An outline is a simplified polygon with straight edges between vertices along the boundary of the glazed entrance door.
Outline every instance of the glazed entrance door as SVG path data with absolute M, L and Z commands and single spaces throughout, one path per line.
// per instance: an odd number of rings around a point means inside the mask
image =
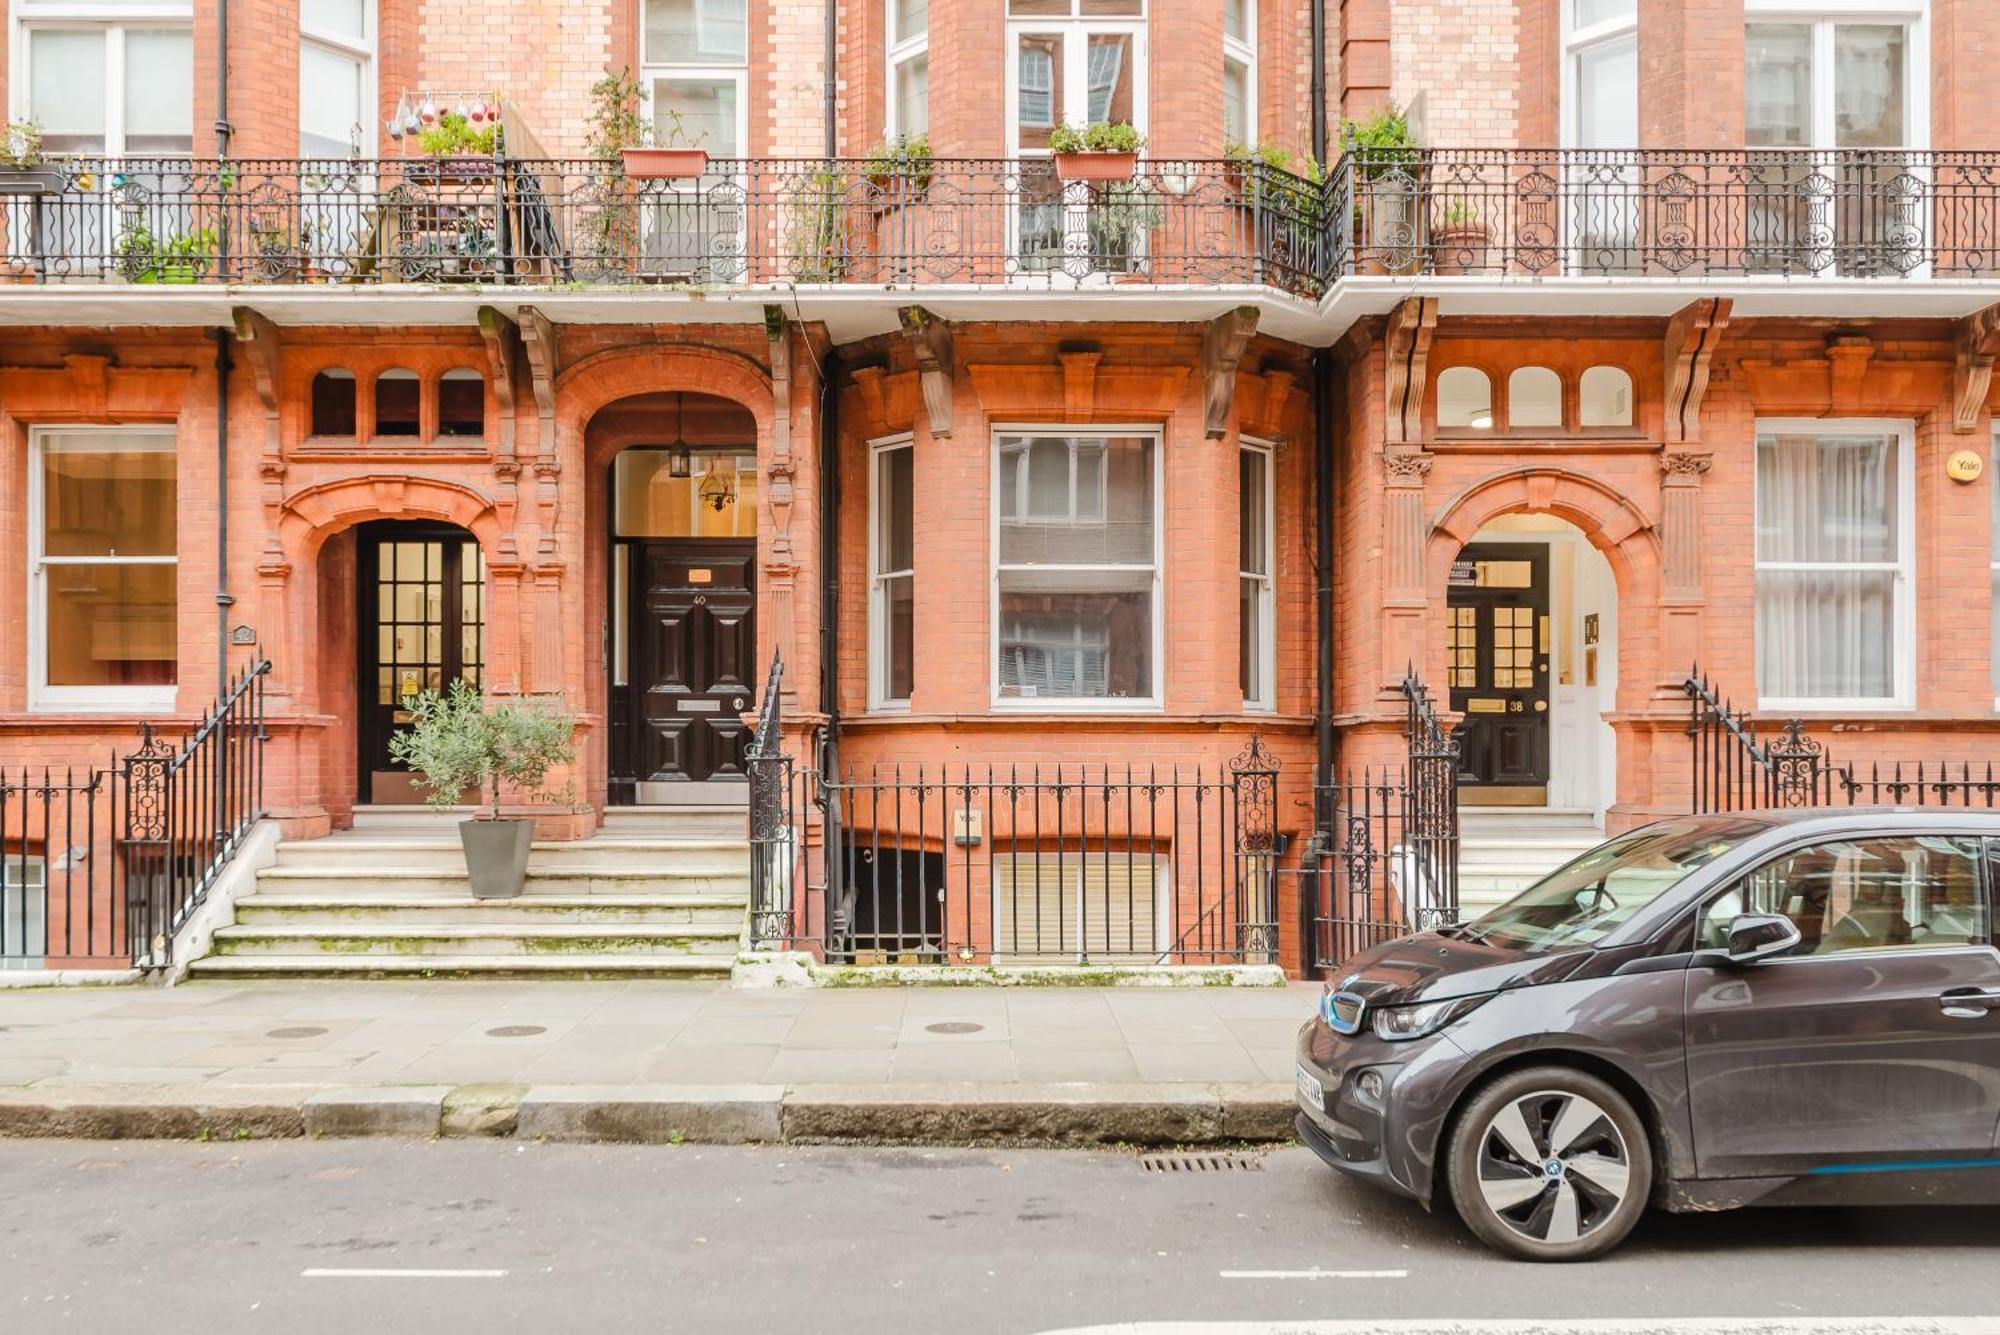
M 1550 635 L 1548 548 L 1544 545 L 1475 543 L 1465 547 L 1453 565 L 1447 594 L 1451 706 L 1460 713 L 1461 784 L 1486 791 L 1466 794 L 1468 800 L 1536 805 L 1546 803 L 1549 766 Z
M 687 539 L 638 540 L 627 544 L 632 582 L 629 679 L 632 757 L 638 803 L 685 800 L 689 783 L 739 783 L 747 778 L 745 752 L 751 735 L 741 716 L 754 705 L 755 661 L 754 593 L 755 539 Z
M 387 521 L 362 525 L 357 534 L 359 682 L 359 801 L 400 804 L 424 800 L 411 775 L 389 759 L 389 739 L 409 718 L 404 700 L 425 690 L 443 691 L 458 677 L 478 686 L 481 680 L 484 561 L 476 538 L 450 525 Z

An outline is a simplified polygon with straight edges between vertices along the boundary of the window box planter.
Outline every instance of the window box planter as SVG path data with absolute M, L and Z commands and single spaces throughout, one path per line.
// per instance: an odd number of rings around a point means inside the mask
M 140 284 L 161 284 L 190 285 L 199 281 L 205 266 L 193 264 L 163 264 L 146 269 L 135 275 L 133 282 Z
M 1071 153 L 1058 153 L 1054 156 L 1058 177 L 1065 181 L 1114 182 L 1130 180 L 1136 169 L 1138 152 L 1117 152 L 1088 151 Z
M 61 169 L 41 167 L 0 168 L 0 196 L 40 196 L 58 193 L 65 187 L 66 175 Z
M 688 179 L 703 176 L 707 170 L 708 156 L 706 149 L 698 148 L 628 147 L 620 150 L 626 176 L 640 179 Z

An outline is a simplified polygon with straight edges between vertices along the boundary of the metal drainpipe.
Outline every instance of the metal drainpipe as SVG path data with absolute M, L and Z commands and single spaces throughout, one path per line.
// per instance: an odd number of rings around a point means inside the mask
M 1312 155 L 1315 161 L 1326 165 L 1329 145 L 1328 140 L 1327 38 L 1325 8 L 1332 0 L 1313 0 L 1310 18 L 1311 71 L 1310 76 L 1310 102 L 1314 119 L 1311 129 Z
M 217 605 L 218 660 L 218 700 L 227 693 L 229 677 L 229 630 L 230 610 L 235 601 L 229 587 L 228 556 L 229 407 L 228 394 L 233 361 L 230 351 L 232 332 L 218 327 L 212 333 L 216 349 L 216 379 L 217 569 L 215 601 Z
M 824 39 L 824 75 L 823 112 L 825 124 L 824 144 L 825 156 L 831 160 L 840 156 L 837 122 L 837 88 L 836 63 L 838 54 L 837 43 L 837 22 L 838 0 L 825 0 Z
M 838 614 L 840 597 L 838 398 L 836 383 L 839 371 L 839 350 L 830 347 L 820 365 L 821 389 L 818 444 L 821 582 L 821 710 L 826 716 L 830 743 L 836 737 L 839 715 L 838 672 Z
M 1335 690 L 1334 638 L 1335 467 L 1335 371 L 1332 352 L 1322 349 L 1313 354 L 1315 529 L 1316 672 L 1315 728 L 1318 784 L 1330 784 L 1334 776 L 1335 736 L 1332 722 Z M 1328 830 L 1332 812 L 1316 809 L 1316 824 L 1321 832 Z
M 216 118 L 214 124 L 218 158 L 227 158 L 233 129 L 228 119 L 228 0 L 216 0 L 216 32 L 217 36 L 216 71 Z

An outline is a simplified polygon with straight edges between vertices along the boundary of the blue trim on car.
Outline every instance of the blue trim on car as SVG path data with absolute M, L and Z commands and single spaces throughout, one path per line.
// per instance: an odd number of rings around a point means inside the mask
M 2000 1168 L 2000 1158 L 1906 1161 L 1883 1163 L 1866 1163 L 1826 1165 L 1807 1170 L 1811 1175 L 1836 1175 L 1947 1170 L 1971 1168 Z
M 1350 1035 L 1358 1032 L 1366 1007 L 1365 999 L 1353 992 L 1340 991 L 1324 994 L 1322 1004 L 1322 1017 L 1330 1029 L 1339 1034 Z M 1351 1005 L 1351 1016 L 1344 1020 L 1339 1017 L 1342 1002 Z

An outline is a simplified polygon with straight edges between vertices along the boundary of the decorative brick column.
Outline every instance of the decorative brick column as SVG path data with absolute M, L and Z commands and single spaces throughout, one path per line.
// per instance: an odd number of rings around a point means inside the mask
M 1660 457 L 1662 499 L 1660 524 L 1663 561 L 1661 633 L 1663 646 L 1686 646 L 1686 657 L 1691 663 L 1702 642 L 1701 612 L 1706 600 L 1703 581 L 1702 480 L 1711 468 L 1713 457 L 1709 452 L 1669 451 Z M 1660 655 L 1661 678 L 1654 693 L 1678 695 L 1682 673 L 1690 663 L 1669 661 L 1671 655 Z
M 1383 546 L 1384 631 L 1381 691 L 1392 692 L 1411 664 L 1422 664 L 1426 657 L 1427 599 L 1425 553 L 1430 533 L 1424 509 L 1426 483 L 1435 457 L 1423 449 L 1392 448 L 1383 452 L 1385 503 Z

